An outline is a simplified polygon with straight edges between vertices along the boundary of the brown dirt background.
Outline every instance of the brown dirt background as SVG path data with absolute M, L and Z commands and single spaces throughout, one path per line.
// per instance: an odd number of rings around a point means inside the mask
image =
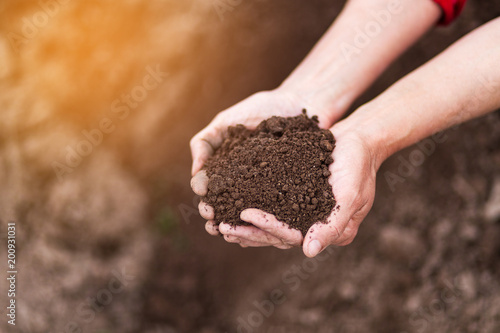
M 239 319 L 253 318 L 256 332 L 500 332 L 500 118 L 498 112 L 446 132 L 447 140 L 392 192 L 383 177 L 385 171 L 397 172 L 400 157 L 407 158 L 416 147 L 411 147 L 387 160 L 379 174 L 376 202 L 353 245 L 333 251 L 322 261 L 305 261 L 300 250 L 243 249 L 206 235 L 201 218 L 194 213 L 196 199 L 189 189 L 189 139 L 220 110 L 257 91 L 274 88 L 295 67 L 338 14 L 342 2 L 285 0 L 243 1 L 219 19 L 211 1 L 189 0 L 68 1 L 15 53 L 8 40 L 9 32 L 20 33 L 24 18 L 30 19 L 42 9 L 37 1 L 9 0 L 0 2 L 0 235 L 1 239 L 0 258 L 6 258 L 6 223 L 16 220 L 18 236 L 18 326 L 8 326 L 2 309 L 1 332 L 63 332 L 66 325 L 75 321 L 84 332 L 236 332 Z M 65 147 L 83 139 L 82 130 L 96 128 L 101 119 L 109 115 L 112 102 L 142 82 L 147 66 L 158 66 L 170 75 L 123 121 L 117 121 L 115 130 L 61 182 L 55 176 L 50 163 L 64 159 Z M 470 1 L 458 23 L 432 31 L 392 66 L 356 104 L 367 101 L 403 75 L 432 57 L 465 33 L 500 14 L 500 4 Z M 124 270 L 133 277 L 124 290 L 85 324 L 76 309 L 89 297 L 95 297 L 109 284 L 114 270 Z M 254 302 L 264 302 L 275 288 L 284 292 L 286 299 L 267 316 L 257 314 Z M 7 300 L 5 279 L 0 279 L 0 304 L 3 310 Z M 295 265 L 303 266 L 310 272 L 290 273 Z M 5 259 L 1 259 L 0 270 L 6 271 Z

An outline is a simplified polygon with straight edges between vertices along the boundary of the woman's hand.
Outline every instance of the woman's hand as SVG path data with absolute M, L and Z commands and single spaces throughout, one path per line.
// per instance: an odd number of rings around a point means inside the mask
M 221 144 L 228 127 L 242 124 L 251 129 L 255 128 L 261 121 L 273 116 L 291 117 L 301 114 L 303 108 L 311 106 L 310 102 L 300 99 L 298 95 L 283 89 L 275 89 L 277 90 L 260 92 L 221 112 L 214 118 L 210 124 L 192 138 L 190 143 L 193 160 L 191 187 L 196 194 L 204 196 L 207 192 L 208 179 L 205 172 L 201 170 L 208 158 L 213 154 L 215 149 Z M 317 115 L 319 120 L 319 127 L 328 128 L 335 119 L 332 115 L 341 115 L 344 110 L 328 110 L 328 113 L 322 110 L 313 109 L 307 109 L 308 116 Z M 201 202 L 199 208 L 201 216 L 207 219 L 206 230 L 213 235 L 219 235 L 219 226 L 215 225 L 213 208 Z M 271 242 L 282 248 L 290 246 L 281 244 L 277 238 L 253 227 L 239 227 L 235 230 L 243 230 L 261 240 L 265 240 L 265 246 Z M 226 241 L 239 241 L 227 234 Z M 257 243 L 246 242 L 250 246 L 257 246 Z M 222 225 L 224 231 L 228 225 Z
M 205 162 L 222 142 L 224 133 L 228 126 L 242 124 L 249 128 L 253 128 L 263 120 L 272 116 L 297 116 L 304 107 L 310 115 L 318 115 L 321 128 L 329 128 L 335 121 L 339 120 L 352 103 L 383 71 L 400 54 L 412 44 L 438 20 L 441 14 L 440 8 L 433 1 L 406 1 L 396 8 L 391 0 L 358 0 L 348 1 L 342 12 L 305 59 L 276 90 L 258 93 L 218 114 L 211 123 L 191 140 L 191 148 L 193 157 L 192 176 L 192 189 L 200 196 L 206 195 L 208 180 L 204 172 L 199 173 Z M 264 230 L 253 227 L 239 227 L 231 230 L 223 223 L 220 227 L 228 241 L 240 242 L 242 246 L 253 246 L 272 245 L 282 248 L 302 244 L 302 236 L 291 229 L 270 228 L 279 234 L 275 236 Z M 361 50 L 353 47 L 359 33 L 354 27 L 364 27 L 368 23 L 374 23 L 373 13 L 387 17 L 391 26 L 380 27 L 380 33 Z M 330 217 L 340 231 L 344 230 L 342 223 L 346 224 L 347 232 L 353 232 L 354 225 L 348 221 L 340 221 L 340 216 L 350 213 L 351 205 L 341 192 L 336 194 L 341 210 Z M 212 208 L 200 203 L 200 214 L 208 220 L 206 228 L 209 233 L 215 235 L 219 234 L 219 228 L 213 223 L 214 213 Z M 363 149 L 354 143 L 350 141 L 354 149 L 349 155 L 339 156 L 340 161 L 354 160 L 358 163 L 363 162 L 359 150 Z M 354 183 L 362 178 L 362 170 L 355 169 L 348 175 L 336 175 L 341 181 Z M 236 230 L 246 230 L 245 235 L 254 239 L 244 242 L 228 233 Z M 256 212 L 248 211 L 243 214 L 244 219 L 254 220 Z M 342 140 L 348 146 L 349 138 L 347 134 Z
M 332 131 L 336 139 L 336 147 L 333 152 L 334 163 L 330 165 L 331 175 L 329 179 L 336 200 L 337 206 L 328 218 L 326 223 L 316 222 L 309 230 L 304 239 L 298 230 L 288 228 L 288 225 L 276 220 L 273 215 L 256 209 L 247 209 L 242 212 L 240 218 L 255 227 L 233 227 L 222 223 L 219 228 L 220 232 L 225 235 L 226 241 L 238 243 L 242 246 L 274 246 L 280 248 L 285 248 L 302 245 L 304 253 L 310 257 L 314 257 L 329 245 L 343 246 L 351 243 L 356 235 L 360 224 L 366 216 L 371 208 L 374 201 L 376 172 L 380 164 L 379 155 L 362 135 L 353 130 L 347 129 L 347 120 L 333 127 Z
M 193 159 L 192 172 L 193 177 L 200 170 L 208 158 L 212 155 L 214 150 L 221 144 L 228 126 L 233 126 L 241 124 L 250 129 L 254 129 L 262 121 L 270 117 L 275 116 L 290 117 L 300 115 L 303 108 L 307 109 L 308 116 L 317 115 L 319 119 L 319 126 L 323 128 L 328 128 L 336 119 L 330 115 L 337 114 L 341 116 L 343 112 L 332 112 L 335 110 L 320 111 L 316 109 L 308 109 L 312 105 L 296 94 L 282 89 L 277 89 L 272 91 L 265 91 L 257 93 L 221 112 L 202 130 L 191 139 L 190 145 Z

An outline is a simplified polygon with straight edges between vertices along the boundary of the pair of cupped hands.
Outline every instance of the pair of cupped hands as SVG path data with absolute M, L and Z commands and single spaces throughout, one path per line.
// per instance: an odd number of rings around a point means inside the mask
M 329 127 L 340 118 L 342 112 L 331 112 L 308 106 L 307 111 L 308 116 L 318 115 L 320 128 L 329 128 L 336 140 L 336 146 L 332 155 L 334 162 L 330 166 L 331 175 L 329 179 L 338 207 L 332 211 L 326 223 L 318 222 L 312 225 L 305 237 L 297 229 L 290 229 L 288 225 L 277 220 L 273 215 L 257 209 L 246 209 L 240 213 L 241 220 L 250 223 L 250 226 L 234 226 L 224 223 L 216 224 L 214 220 L 214 209 L 202 201 L 199 205 L 200 215 L 207 220 L 205 227 L 208 233 L 215 236 L 221 234 L 227 242 L 236 243 L 243 247 L 252 247 L 273 246 L 282 250 L 302 245 L 304 254 L 309 257 L 314 257 L 330 245 L 342 246 L 350 244 L 356 236 L 359 226 L 370 210 L 374 200 L 377 166 L 374 149 L 366 141 L 361 130 L 349 123 L 349 117 Z M 194 136 L 190 143 L 193 160 L 191 187 L 197 195 L 204 196 L 207 192 L 208 178 L 203 168 L 204 164 L 222 142 L 228 127 L 241 124 L 253 130 L 261 121 L 273 116 L 291 117 L 299 115 L 307 103 L 296 96 L 276 90 L 256 93 L 255 94 L 216 115 L 209 125 Z

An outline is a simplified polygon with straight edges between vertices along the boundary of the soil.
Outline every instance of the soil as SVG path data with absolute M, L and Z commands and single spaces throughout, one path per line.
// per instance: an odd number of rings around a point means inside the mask
M 215 209 L 215 221 L 219 223 L 223 222 L 233 225 L 249 225 L 239 218 L 241 212 L 248 208 L 257 208 L 274 215 L 279 220 L 300 231 L 305 235 L 314 222 L 325 222 L 335 206 L 335 201 L 331 186 L 328 181 L 330 174 L 328 167 L 333 162 L 332 153 L 335 146 L 335 140 L 331 131 L 318 128 L 318 120 L 316 116 L 309 118 L 304 109 L 302 115 L 294 117 L 272 117 L 261 122 L 255 130 L 250 130 L 242 125 L 228 128 L 227 138 L 206 165 L 207 174 L 209 178 L 208 194 L 202 199 Z

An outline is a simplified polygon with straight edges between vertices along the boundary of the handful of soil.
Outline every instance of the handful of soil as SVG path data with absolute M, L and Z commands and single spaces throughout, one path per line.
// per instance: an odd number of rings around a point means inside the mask
M 255 130 L 250 130 L 242 125 L 228 128 L 227 138 L 208 161 L 205 166 L 209 178 L 207 195 L 201 199 L 214 208 L 216 224 L 223 222 L 233 225 L 249 225 L 238 217 L 242 210 L 249 208 L 257 208 L 272 214 L 279 220 L 300 231 L 305 235 L 312 224 L 319 221 L 326 222 L 326 218 L 330 215 L 336 204 L 328 178 L 330 174 L 328 167 L 333 161 L 332 152 L 335 146 L 335 139 L 330 131 L 319 128 L 317 116 L 308 118 L 304 109 L 303 114 L 295 117 L 272 117 L 261 122 Z

